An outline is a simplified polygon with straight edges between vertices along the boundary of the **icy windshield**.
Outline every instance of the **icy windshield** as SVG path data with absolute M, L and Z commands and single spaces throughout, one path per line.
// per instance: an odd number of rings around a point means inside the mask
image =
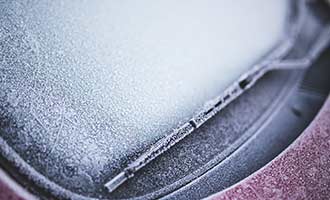
M 1 47 L 0 56 L 0 82 L 2 107 L 20 127 L 24 127 L 17 138 L 9 138 L 18 150 L 23 151 L 26 146 L 36 146 L 44 155 L 65 158 L 60 164 L 73 163 L 87 171 L 91 168 L 94 177 L 107 166 L 123 167 L 122 161 L 133 155 L 137 155 L 147 149 L 153 143 L 189 119 L 202 108 L 205 102 L 218 95 L 259 59 L 275 46 L 282 35 L 286 14 L 287 1 L 283 0 L 266 1 L 262 0 L 240 1 L 198 0 L 172 0 L 136 1 L 123 0 L 119 1 L 31 1 L 27 3 L 9 2 L 1 10 L 1 23 L 5 25 L 0 28 Z M 43 164 L 40 159 L 30 163 L 38 163 L 40 170 Z M 25 159 L 36 159 L 26 155 Z

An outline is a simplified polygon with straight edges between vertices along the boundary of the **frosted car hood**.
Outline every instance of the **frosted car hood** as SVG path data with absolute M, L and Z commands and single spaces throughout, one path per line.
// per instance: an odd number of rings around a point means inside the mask
M 72 189 L 79 192 L 79 188 L 86 187 L 92 190 L 117 173 L 131 160 L 143 152 L 153 143 L 186 121 L 203 106 L 206 101 L 218 95 L 278 42 L 283 30 L 286 13 L 286 1 L 266 1 L 258 0 L 238 2 L 209 0 L 205 1 L 122 1 L 59 1 L 1 2 L 0 23 L 0 99 L 1 115 L 8 119 L 10 126 L 5 126 L 3 136 L 24 159 L 38 171 L 65 188 L 79 180 L 79 184 Z

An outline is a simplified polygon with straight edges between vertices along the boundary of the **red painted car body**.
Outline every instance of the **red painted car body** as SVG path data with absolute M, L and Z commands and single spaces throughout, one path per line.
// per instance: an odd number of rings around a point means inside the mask
M 233 186 L 221 192 L 210 197 L 210 199 L 216 200 L 243 199 L 289 199 L 287 200 L 317 199 L 322 200 L 330 198 L 330 110 L 330 97 L 326 102 L 315 119 L 296 141 L 270 163 L 244 180 Z

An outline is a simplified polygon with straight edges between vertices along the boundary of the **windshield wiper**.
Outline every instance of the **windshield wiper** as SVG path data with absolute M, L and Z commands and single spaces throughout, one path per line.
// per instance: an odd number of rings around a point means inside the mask
M 288 24 L 289 28 L 289 32 L 275 49 L 264 59 L 253 67 L 248 72 L 243 75 L 220 95 L 214 99 L 205 104 L 204 109 L 184 124 L 157 142 L 148 150 L 116 176 L 104 185 L 109 190 L 107 191 L 112 192 L 130 178 L 140 169 L 194 131 L 215 115 L 251 87 L 266 73 L 273 70 L 280 70 L 303 69 L 308 68 L 318 56 L 327 46 L 330 42 L 330 24 L 326 26 L 318 36 L 312 47 L 303 58 L 295 59 L 287 59 L 285 58 L 293 49 L 297 42 L 298 36 L 304 25 L 306 17 L 309 17 L 305 6 L 302 2 L 300 5 L 301 12 L 294 24 Z

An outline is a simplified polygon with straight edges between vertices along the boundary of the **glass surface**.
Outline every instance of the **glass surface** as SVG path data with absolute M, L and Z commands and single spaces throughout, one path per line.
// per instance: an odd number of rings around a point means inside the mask
M 287 1 L 283 0 L 266 1 L 262 0 L 241 1 L 193 0 L 173 1 L 175 0 L 137 1 L 122 0 L 118 1 L 32 1 L 26 3 L 19 3 L 15 1 L 2 2 L 0 17 L 0 97 L 2 116 L 9 116 L 20 129 L 6 129 L 7 133 L 4 137 L 23 157 L 42 171 L 47 174 L 47 167 L 42 158 L 60 158 L 61 165 L 75 165 L 91 177 L 101 176 L 100 171 L 113 172 L 104 166 L 123 167 L 121 162 L 129 156 L 143 151 L 160 138 L 191 118 L 193 114 L 199 111 L 206 101 L 218 95 L 276 44 L 282 35 L 286 14 Z M 24 151 L 32 147 L 42 154 L 38 159 Z M 55 169 L 50 176 L 54 176 L 58 173 Z

